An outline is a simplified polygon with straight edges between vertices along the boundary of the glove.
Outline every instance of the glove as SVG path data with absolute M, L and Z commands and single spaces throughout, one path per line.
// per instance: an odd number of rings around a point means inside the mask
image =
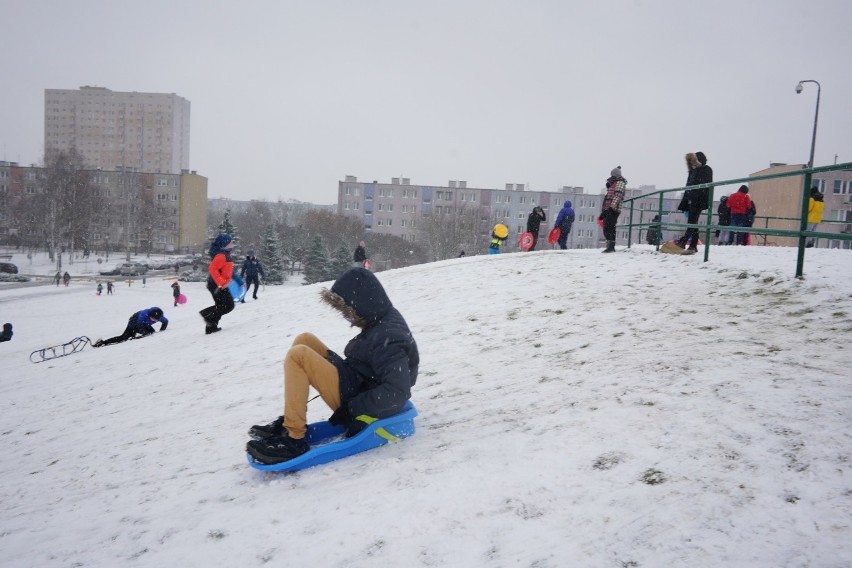
M 344 426 L 346 429 L 346 437 L 349 438 L 354 436 L 361 432 L 368 424 L 353 417 L 344 403 L 335 411 L 329 419 L 330 424 L 338 426 Z

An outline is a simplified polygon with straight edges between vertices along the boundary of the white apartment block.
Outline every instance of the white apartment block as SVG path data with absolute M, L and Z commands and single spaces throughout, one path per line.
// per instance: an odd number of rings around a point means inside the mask
M 83 86 L 79 90 L 45 89 L 45 152 L 75 148 L 84 158 L 86 167 L 134 172 L 178 174 L 189 168 L 190 130 L 190 101 L 174 94 L 131 92 L 117 92 L 101 87 Z

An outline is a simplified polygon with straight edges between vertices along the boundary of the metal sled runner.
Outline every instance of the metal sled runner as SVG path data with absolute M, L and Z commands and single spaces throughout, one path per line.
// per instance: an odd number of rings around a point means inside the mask
M 75 338 L 68 342 L 58 345 L 44 348 L 33 351 L 30 355 L 30 361 L 34 363 L 39 363 L 61 357 L 67 356 L 80 351 L 88 345 L 92 344 L 90 339 L 86 336 L 81 336 Z

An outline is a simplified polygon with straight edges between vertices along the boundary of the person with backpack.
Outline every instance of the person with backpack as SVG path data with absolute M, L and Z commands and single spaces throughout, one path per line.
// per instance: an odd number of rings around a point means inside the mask
M 535 206 L 529 215 L 527 221 L 527 232 L 532 233 L 533 241 L 528 251 L 534 251 L 539 237 L 540 227 L 541 223 L 546 221 L 546 216 L 542 206 Z
M 575 217 L 575 213 L 572 207 L 572 203 L 570 200 L 566 200 L 558 213 L 554 224 L 554 228 L 559 228 L 560 232 L 557 243 L 562 250 L 567 250 L 567 240 L 570 235 Z
M 162 309 L 158 307 L 152 307 L 147 309 L 138 311 L 129 317 L 127 327 L 122 334 L 105 340 L 99 339 L 93 344 L 93 347 L 100 347 L 122 342 L 139 337 L 145 337 L 155 332 L 152 324 L 160 322 L 160 332 L 165 331 L 168 325 L 168 319 L 166 318 Z
M 241 269 L 240 276 L 245 279 L 247 293 L 253 282 L 254 285 L 253 299 L 257 300 L 257 293 L 260 281 L 259 277 L 265 277 L 262 265 L 255 255 L 254 250 L 249 250 Z M 246 303 L 243 297 L 240 303 Z
M 400 412 L 410 397 L 418 375 L 419 359 L 418 347 L 404 318 L 394 306 L 377 277 L 366 268 L 350 268 L 335 281 L 330 290 L 324 288 L 320 293 L 323 301 L 341 314 L 346 321 L 359 329 L 359 333 L 345 346 L 343 357 L 332 351 L 317 337 L 310 333 L 302 333 L 296 336 L 284 359 L 284 414 L 266 425 L 255 425 L 250 428 L 246 450 L 258 463 L 276 464 L 298 457 L 311 449 L 307 439 L 307 406 L 310 387 L 315 389 L 333 412 L 329 420 L 331 424 L 345 427 L 347 438 L 356 435 L 375 419 L 387 418 Z
M 229 288 L 233 275 L 233 262 L 231 258 L 231 251 L 235 246 L 230 235 L 221 232 L 214 240 L 208 252 L 211 258 L 208 268 L 207 288 L 214 301 L 214 305 L 203 309 L 199 312 L 206 324 L 205 334 L 210 334 L 220 331 L 219 322 L 222 316 L 233 311 L 235 304 Z

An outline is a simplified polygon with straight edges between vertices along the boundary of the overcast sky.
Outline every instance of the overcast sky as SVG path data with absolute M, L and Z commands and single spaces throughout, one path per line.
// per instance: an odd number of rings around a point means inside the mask
M 716 1 L 652 0 L 572 1 L 430 0 L 426 2 L 367 0 L 217 2 L 210 0 L 148 0 L 138 4 L 111 0 L 49 1 L 0 0 L 4 75 L 0 89 L 0 158 L 27 164 L 42 161 L 45 89 L 75 89 L 87 84 L 122 91 L 175 93 L 191 101 L 190 168 L 209 178 L 209 197 L 295 199 L 323 203 L 336 203 L 338 181 L 351 174 L 363 181 L 408 177 L 413 184 L 446 185 L 448 180 L 466 180 L 469 187 L 503 187 L 505 183 L 526 183 L 534 190 L 555 190 L 566 184 L 597 192 L 613 167 L 620 164 L 630 186 L 680 187 L 685 181 L 684 153 L 704 150 L 718 180 L 742 177 L 776 162 L 805 163 L 809 156 L 817 90 L 811 83 L 800 96 L 794 90 L 799 79 L 818 79 L 822 87 L 815 164 L 852 161 L 852 4 L 847 0 L 726 0 Z

